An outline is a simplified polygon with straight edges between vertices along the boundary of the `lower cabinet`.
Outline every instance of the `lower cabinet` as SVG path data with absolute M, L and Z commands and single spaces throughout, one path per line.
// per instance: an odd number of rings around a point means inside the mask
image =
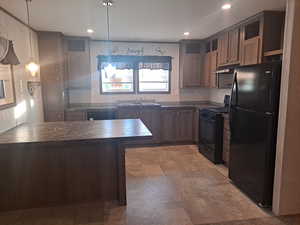
M 156 144 L 160 143 L 160 106 L 119 106 L 117 112 L 117 118 L 120 119 L 135 119 L 140 118 L 143 122 L 151 132 L 153 136 L 151 139 L 144 140 L 140 141 L 131 141 L 127 144 L 136 145 Z
M 193 143 L 195 140 L 195 110 L 194 108 L 188 109 L 179 108 L 177 109 L 163 109 L 161 112 L 161 143 Z
M 177 119 L 178 111 L 175 109 L 163 109 L 165 110 L 161 110 L 161 143 L 167 143 L 176 142 L 177 133 L 176 131 L 176 127 L 179 127 L 175 124 L 177 123 Z
M 65 111 L 65 121 L 82 121 L 87 120 L 87 113 L 84 111 Z
M 135 141 L 129 141 L 124 145 L 139 145 L 166 144 L 195 143 L 197 139 L 198 128 L 197 115 L 197 111 L 194 107 L 162 108 L 159 106 L 119 106 L 114 114 L 116 119 L 141 119 L 154 136 L 150 139 Z M 82 111 L 65 111 L 65 121 L 80 121 L 87 120 L 91 116 L 90 112 Z

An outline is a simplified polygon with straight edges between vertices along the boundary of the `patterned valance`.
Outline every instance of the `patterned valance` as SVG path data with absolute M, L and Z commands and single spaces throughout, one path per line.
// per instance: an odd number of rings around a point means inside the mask
M 16 65 L 20 64 L 19 60 L 16 55 L 13 46 L 13 42 L 2 37 L 0 37 L 0 63 L 3 64 L 8 65 L 8 64 L 12 65 Z
M 172 71 L 172 57 L 168 56 L 135 56 L 117 55 L 113 55 L 107 56 L 101 55 L 99 56 L 98 57 L 98 68 L 99 70 L 104 68 L 108 65 L 110 64 L 118 69 L 160 69 Z

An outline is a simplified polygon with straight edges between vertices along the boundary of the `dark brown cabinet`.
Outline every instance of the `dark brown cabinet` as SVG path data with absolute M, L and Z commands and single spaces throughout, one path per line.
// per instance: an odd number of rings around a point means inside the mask
M 242 51 L 241 60 L 241 65 L 252 65 L 261 63 L 260 46 L 260 37 L 256 37 L 246 40 L 243 41 Z
M 156 105 L 152 106 L 151 105 L 147 106 L 133 105 L 128 106 L 124 105 L 125 106 L 119 106 L 117 112 L 117 118 L 120 119 L 141 119 L 143 122 L 151 132 L 153 136 L 152 138 L 148 140 L 136 141 L 132 141 L 129 143 L 135 145 L 148 144 L 156 144 L 160 142 L 160 106 Z
M 203 69 L 202 86 L 208 88 L 215 88 L 217 87 L 216 74 L 218 58 L 218 51 L 213 51 L 205 54 L 204 61 Z
M 210 54 L 210 72 L 209 87 L 212 88 L 216 88 L 217 86 L 217 79 L 216 75 L 218 59 L 218 51 L 212 51 Z
M 172 143 L 176 142 L 177 135 L 176 128 L 177 127 L 176 123 L 178 122 L 177 119 L 178 111 L 175 109 L 165 109 L 161 111 L 161 142 L 164 143 Z
M 178 110 L 177 120 L 176 135 L 176 140 L 179 142 L 193 142 L 194 138 L 194 125 L 195 125 L 194 121 L 195 121 L 194 117 L 195 113 L 193 112 L 196 110 L 192 109 L 181 109 L 183 110 Z
M 74 90 L 81 89 L 79 90 L 86 89 L 90 89 L 91 84 L 90 55 L 90 39 L 86 38 L 64 37 L 64 50 L 66 61 L 66 73 L 65 78 L 66 86 L 69 90 L 76 89 Z
M 65 101 L 64 82 L 64 71 L 65 73 L 63 50 L 63 41 L 61 33 L 53 32 L 38 32 L 39 53 L 40 61 L 41 69 L 40 67 L 42 90 L 43 101 L 44 111 L 44 117 L 46 122 L 57 121 L 64 121 L 64 111 L 66 103 Z
M 210 85 L 211 66 L 211 53 L 209 52 L 205 54 L 203 68 L 203 75 L 201 81 L 202 87 L 209 87 Z
M 65 121 L 83 121 L 87 120 L 87 113 L 84 111 L 66 111 L 65 114 Z
M 218 41 L 218 66 L 222 66 L 227 64 L 228 62 L 228 32 L 227 32 L 220 34 Z
M 235 28 L 235 27 L 227 31 L 225 31 L 219 35 L 218 42 L 218 66 L 223 66 L 227 65 L 238 64 L 239 62 L 239 53 L 240 35 L 240 31 L 239 27 Z
M 239 55 L 240 36 L 240 28 L 238 27 L 233 29 L 228 32 L 228 60 L 227 60 L 229 64 L 238 64 L 240 60 Z
M 282 49 L 283 35 L 284 24 L 285 18 L 285 13 L 278 11 L 265 11 L 260 13 L 255 16 L 250 18 L 241 25 L 240 51 L 241 57 L 241 65 L 249 65 L 261 63 L 267 61 L 267 58 L 264 58 L 264 53 L 268 52 Z
M 204 49 L 203 42 L 201 41 L 181 41 L 180 44 L 180 53 L 179 57 L 180 71 L 180 84 L 181 88 L 200 87 L 201 87 L 202 66 L 202 62 L 204 55 Z
M 195 133 L 195 110 L 194 108 L 186 109 L 180 108 L 176 108 L 178 109 L 163 109 L 161 112 L 161 143 L 193 143 L 195 139 L 194 137 Z

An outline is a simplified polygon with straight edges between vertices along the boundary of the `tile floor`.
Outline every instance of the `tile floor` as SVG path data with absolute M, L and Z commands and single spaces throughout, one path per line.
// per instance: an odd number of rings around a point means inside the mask
M 222 166 L 215 166 L 197 152 L 197 146 L 167 146 L 163 147 L 128 149 L 126 155 L 127 179 L 127 193 L 128 203 L 127 207 L 120 207 L 115 204 L 109 204 L 105 206 L 96 203 L 90 204 L 42 209 L 38 209 L 4 213 L 0 213 L 0 225 L 198 225 L 202 224 L 209 225 L 300 225 L 300 216 L 293 216 L 276 218 L 268 211 L 263 210 L 258 207 L 236 188 L 232 185 L 227 177 L 227 169 Z

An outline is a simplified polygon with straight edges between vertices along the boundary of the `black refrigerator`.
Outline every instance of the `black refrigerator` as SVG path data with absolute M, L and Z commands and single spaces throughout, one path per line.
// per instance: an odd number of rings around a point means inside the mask
M 231 144 L 230 153 L 229 176 L 233 183 L 261 207 L 270 207 L 272 204 L 273 186 L 275 165 L 276 147 L 279 102 L 281 73 L 281 62 L 275 62 L 273 63 L 238 67 L 235 71 L 234 79 L 231 98 L 230 111 Z

